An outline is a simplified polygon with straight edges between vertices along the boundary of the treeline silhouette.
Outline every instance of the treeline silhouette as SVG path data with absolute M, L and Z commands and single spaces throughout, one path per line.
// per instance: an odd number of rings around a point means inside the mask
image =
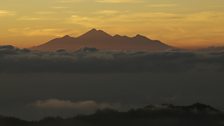
M 0 126 L 224 126 L 224 113 L 208 105 L 197 103 L 192 105 L 188 106 L 176 106 L 169 104 L 164 104 L 160 106 L 155 106 L 149 105 L 143 108 L 133 109 L 126 112 L 121 112 L 111 109 L 97 110 L 94 114 L 90 115 L 81 115 L 71 118 L 64 119 L 59 117 L 48 117 L 39 121 L 26 121 L 11 117 L 0 117 Z

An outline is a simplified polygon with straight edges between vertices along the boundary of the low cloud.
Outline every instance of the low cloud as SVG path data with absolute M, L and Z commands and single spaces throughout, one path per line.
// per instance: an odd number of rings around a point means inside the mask
M 109 103 L 99 103 L 95 101 L 91 100 L 81 101 L 73 101 L 67 100 L 53 99 L 49 99 L 47 100 L 39 100 L 33 103 L 32 105 L 35 107 L 42 109 L 70 109 L 87 110 L 94 110 L 99 109 L 114 108 L 117 106 Z
M 84 49 L 74 52 L 68 52 L 61 50 L 54 52 L 38 52 L 32 51 L 25 49 L 18 49 L 14 47 L 10 46 L 0 46 L 0 73 L 21 73 L 25 72 L 32 73 L 41 72 L 50 73 L 54 72 L 65 73 L 114 73 L 150 72 L 176 72 L 199 71 L 207 71 L 222 72 L 224 69 L 224 55 L 223 51 L 214 52 L 209 52 L 205 51 L 201 52 L 171 51 L 159 52 L 138 52 L 130 51 L 132 52 L 120 51 L 102 51 L 95 49 Z

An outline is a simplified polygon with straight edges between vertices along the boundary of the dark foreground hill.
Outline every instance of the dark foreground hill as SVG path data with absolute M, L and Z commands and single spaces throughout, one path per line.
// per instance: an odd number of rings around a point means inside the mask
M 69 51 L 73 51 L 78 50 L 78 49 L 87 47 L 100 49 L 101 50 L 125 50 L 152 51 L 159 51 L 171 49 L 175 49 L 174 48 L 161 42 L 157 40 L 152 40 L 146 37 L 141 35 L 137 35 L 133 37 L 123 36 L 119 35 L 115 35 L 113 36 L 101 30 L 92 29 L 86 33 L 78 37 L 71 37 L 67 35 L 61 38 L 57 38 L 49 41 L 49 42 L 43 44 L 32 48 L 32 49 L 36 50 L 45 51 L 55 51 L 61 49 L 63 49 Z
M 63 119 L 59 117 L 49 117 L 39 121 L 33 122 L 25 121 L 14 118 L 4 117 L 0 117 L 0 125 L 3 126 L 224 126 L 224 113 L 221 112 L 215 109 L 210 106 L 198 103 L 193 105 L 187 106 L 178 106 L 170 105 L 152 106 L 150 105 L 143 108 L 130 110 L 127 112 L 119 112 L 115 110 L 106 109 L 97 111 L 95 114 L 84 116 L 77 116 L 73 118 Z

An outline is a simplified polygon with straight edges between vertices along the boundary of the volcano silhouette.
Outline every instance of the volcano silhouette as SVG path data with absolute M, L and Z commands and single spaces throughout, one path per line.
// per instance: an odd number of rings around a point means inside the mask
M 69 51 L 73 51 L 78 50 L 81 48 L 89 47 L 90 48 L 96 48 L 102 50 L 124 50 L 131 51 L 129 50 L 135 51 L 133 50 L 140 51 L 156 51 L 172 49 L 172 47 L 161 42 L 157 40 L 152 40 L 146 37 L 141 35 L 137 35 L 133 37 L 124 36 L 116 35 L 113 36 L 101 30 L 100 30 L 93 29 L 89 31 L 78 37 L 72 37 L 67 35 L 63 37 L 54 39 L 46 43 L 32 48 L 32 49 L 36 50 L 45 51 L 55 51 L 61 49 L 63 49 Z

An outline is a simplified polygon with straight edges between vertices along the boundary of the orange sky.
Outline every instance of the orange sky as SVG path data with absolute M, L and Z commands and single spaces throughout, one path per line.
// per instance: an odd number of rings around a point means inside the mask
M 141 34 L 153 39 L 158 39 L 168 44 L 179 47 L 190 48 L 213 46 L 224 46 L 224 0 L 163 0 L 37 0 L 6 0 L 0 2 L 0 45 L 7 44 L 14 45 L 20 47 L 30 47 L 44 43 L 53 38 L 66 35 L 77 36 L 93 28 L 101 29 L 113 35 L 117 34 L 133 36 L 136 34 Z

